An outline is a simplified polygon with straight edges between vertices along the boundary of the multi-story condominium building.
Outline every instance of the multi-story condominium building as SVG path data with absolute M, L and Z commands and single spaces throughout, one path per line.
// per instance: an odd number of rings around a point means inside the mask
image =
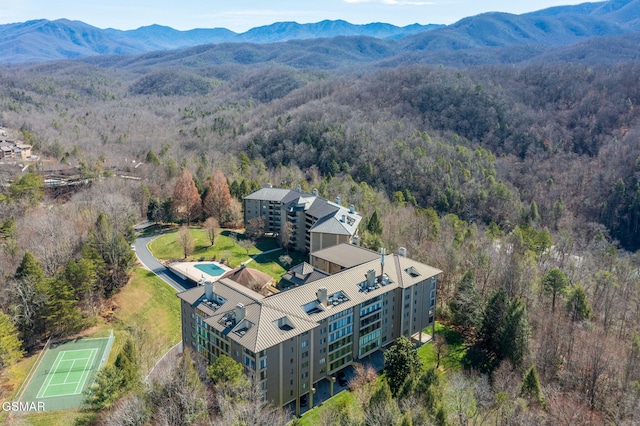
M 265 399 L 274 404 L 288 407 L 299 415 L 302 400 L 310 407 L 314 406 L 314 391 L 320 387 L 328 387 L 333 395 L 336 376 L 354 362 L 365 358 L 390 345 L 400 336 L 422 338 L 423 330 L 434 325 L 436 302 L 436 280 L 441 271 L 406 257 L 406 250 L 400 250 L 400 254 L 381 255 L 351 244 L 342 244 L 316 253 L 311 258 L 312 263 L 293 268 L 288 281 L 302 283 L 280 293 L 263 296 L 225 277 L 214 283 L 209 282 L 178 294 L 181 301 L 183 343 L 212 362 L 221 355 L 227 355 L 239 362 L 259 381 Z
M 244 214 L 245 226 L 251 220 L 258 217 L 263 217 L 266 233 L 282 233 L 284 227 L 288 226 L 290 235 L 289 246 L 295 250 L 303 252 L 312 252 L 343 243 L 350 243 L 357 234 L 358 226 L 361 220 L 361 216 L 357 214 L 353 205 L 348 208 L 342 207 L 340 198 L 336 198 L 335 202 L 328 201 L 318 196 L 317 189 L 312 194 L 304 193 L 299 187 L 295 190 L 276 188 L 268 186 L 244 197 Z
M 21 159 L 28 159 L 31 155 L 31 145 L 27 145 L 19 141 L 4 140 L 0 138 L 0 160 Z

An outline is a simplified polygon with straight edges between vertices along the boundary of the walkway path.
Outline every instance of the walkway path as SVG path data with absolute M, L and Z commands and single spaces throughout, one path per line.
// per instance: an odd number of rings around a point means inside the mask
M 179 293 L 195 286 L 195 284 L 181 279 L 158 261 L 155 258 L 148 249 L 148 244 L 160 235 L 155 235 L 148 237 L 138 237 L 135 244 L 137 257 L 144 267 L 152 272 L 172 287 Z

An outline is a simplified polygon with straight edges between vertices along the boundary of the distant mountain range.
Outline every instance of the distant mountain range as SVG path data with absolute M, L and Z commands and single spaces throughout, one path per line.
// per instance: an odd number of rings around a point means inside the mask
M 519 62 L 543 55 L 560 60 L 565 56 L 578 58 L 587 46 L 604 47 L 592 39 L 604 37 L 617 48 L 624 49 L 623 57 L 634 60 L 639 55 L 627 40 L 636 40 L 640 31 L 640 0 L 611 0 L 604 2 L 555 7 L 520 15 L 501 13 L 488 13 L 466 18 L 452 25 L 413 25 L 402 27 L 381 23 L 354 25 L 342 20 L 303 24 L 283 22 L 255 28 L 240 34 L 222 28 L 181 31 L 157 25 L 126 31 L 97 28 L 78 21 L 60 20 L 39 20 L 0 26 L 0 63 L 37 62 L 91 57 L 90 62 L 107 64 L 169 62 L 178 58 L 182 63 L 197 59 L 219 64 L 251 64 L 265 62 L 276 62 L 298 67 L 331 67 L 363 63 L 426 63 L 435 62 L 459 65 L 504 62 Z M 109 55 L 103 59 L 95 57 Z
M 383 23 L 356 25 L 341 20 L 333 21 L 328 20 L 310 24 L 300 24 L 293 22 L 281 22 L 266 26 L 258 27 L 241 34 L 222 28 L 181 31 L 165 26 L 153 25 L 126 31 L 111 29 L 100 29 L 82 22 L 63 19 L 52 21 L 43 19 L 20 23 L 0 25 L 0 62 L 5 63 L 30 62 L 77 58 L 89 56 L 114 54 L 129 55 L 162 50 L 171 50 L 207 44 L 232 43 L 256 43 L 261 44 L 287 41 L 295 39 L 299 40 L 345 36 L 367 36 L 382 39 L 396 39 L 442 27 L 444 25 L 413 25 L 401 27 Z

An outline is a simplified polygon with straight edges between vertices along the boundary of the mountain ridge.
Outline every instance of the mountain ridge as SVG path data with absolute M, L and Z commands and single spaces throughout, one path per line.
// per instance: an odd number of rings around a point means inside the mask
M 54 21 L 36 20 L 21 23 L 0 25 L 0 63 L 37 62 L 114 55 L 140 55 L 140 61 L 146 61 L 150 52 L 156 52 L 151 57 L 173 57 L 193 54 L 203 56 L 216 64 L 255 64 L 263 62 L 276 62 L 296 67 L 332 67 L 380 62 L 421 62 L 425 59 L 452 58 L 451 52 L 463 52 L 466 58 L 479 57 L 473 50 L 499 49 L 503 52 L 511 51 L 517 63 L 523 55 L 515 51 L 519 48 L 524 52 L 543 51 L 579 44 L 593 38 L 631 35 L 640 31 L 640 0 L 611 0 L 606 2 L 588 3 L 571 6 L 559 6 L 519 15 L 500 12 L 489 12 L 466 18 L 447 26 L 417 24 L 401 27 L 383 23 L 356 25 L 343 20 L 326 20 L 314 23 L 280 22 L 254 28 L 239 34 L 224 28 L 198 29 L 183 31 L 160 25 L 153 25 L 125 31 L 113 29 L 102 30 L 82 22 L 63 19 Z M 112 58 L 103 61 L 93 59 L 89 62 L 122 62 Z M 179 49 L 187 49 L 186 53 L 164 53 Z M 192 53 L 195 46 L 206 46 Z M 488 59 L 478 58 L 479 63 L 486 63 Z M 495 61 L 508 61 L 508 57 L 504 57 Z

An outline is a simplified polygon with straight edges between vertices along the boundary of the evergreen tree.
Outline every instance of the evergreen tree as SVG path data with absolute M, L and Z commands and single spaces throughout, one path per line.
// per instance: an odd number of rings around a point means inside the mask
M 480 311 L 480 295 L 476 287 L 474 277 L 472 272 L 468 270 L 458 284 L 453 298 L 449 304 L 454 323 L 461 326 L 469 329 L 475 327 L 478 323 Z
M 84 327 L 85 323 L 81 310 L 78 306 L 78 300 L 72 286 L 61 276 L 56 276 L 51 281 L 48 290 L 48 300 L 46 305 L 48 313 L 46 317 L 49 323 L 50 331 L 56 334 L 66 335 L 79 331 Z
M 556 297 L 558 292 L 560 292 L 566 287 L 568 283 L 568 279 L 564 273 L 560 270 L 556 268 L 553 268 L 546 273 L 541 279 L 543 287 L 545 291 L 552 294 L 552 312 L 555 312 Z
M 526 307 L 520 298 L 516 297 L 509 302 L 507 311 L 499 329 L 497 341 L 497 353 L 500 359 L 510 359 L 515 367 L 519 367 L 522 363 L 527 352 L 530 332 L 527 315 Z
M 85 401 L 93 411 L 100 411 L 111 406 L 117 400 L 120 395 L 123 381 L 123 373 L 116 366 L 105 365 L 96 375 L 94 383 L 85 390 Z
M 540 383 L 537 371 L 534 364 L 528 370 L 525 375 L 521 386 L 520 395 L 524 397 L 530 401 L 534 401 L 538 403 L 544 407 L 545 399 L 542 392 Z
M 134 389 L 138 386 L 139 378 L 135 352 L 132 341 L 128 339 L 116 358 L 114 366 L 120 370 L 122 374 L 122 380 L 121 389 L 124 391 L 128 391 Z
M 229 384 L 236 387 L 246 381 L 246 377 L 244 376 L 242 364 L 238 363 L 232 358 L 226 355 L 222 355 L 215 360 L 208 368 L 208 376 L 217 384 Z
M 22 260 L 16 271 L 14 277 L 19 280 L 22 279 L 28 279 L 35 283 L 40 283 L 44 282 L 45 276 L 44 272 L 41 266 L 32 253 L 27 251 L 24 255 Z
M 592 314 L 591 308 L 588 302 L 585 290 L 581 285 L 574 285 L 569 295 L 567 302 L 567 311 L 572 321 L 577 322 L 585 320 L 590 318 Z
M 390 389 L 392 394 L 395 395 L 399 392 L 406 381 L 415 377 L 422 367 L 422 363 L 412 342 L 407 337 L 401 336 L 396 342 L 394 346 L 387 350 L 384 354 L 384 369 Z
M 481 340 L 486 348 L 493 351 L 497 346 L 498 332 L 507 310 L 508 300 L 506 292 L 502 289 L 499 289 L 493 293 L 488 301 L 484 311 L 479 334 Z
M 378 216 L 377 209 L 374 209 L 374 211 L 368 220 L 366 229 L 372 234 L 377 236 L 381 235 L 383 230 L 382 228 L 382 224 Z
M 23 352 L 21 348 L 22 342 L 18 337 L 18 333 L 15 326 L 11 321 L 10 317 L 0 310 L 0 371 L 7 367 L 9 367 L 22 358 Z

